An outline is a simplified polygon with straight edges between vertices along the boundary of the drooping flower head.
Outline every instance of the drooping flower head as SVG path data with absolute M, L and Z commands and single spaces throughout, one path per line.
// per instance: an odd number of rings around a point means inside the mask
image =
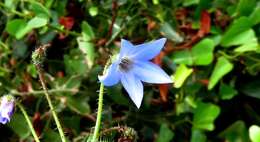
M 119 54 L 113 63 L 109 66 L 107 70 L 103 76 L 99 76 L 99 80 L 106 86 L 112 86 L 116 84 L 120 81 L 132 100 L 139 109 L 143 98 L 143 86 L 142 82 L 161 84 L 167 83 L 171 83 L 173 82 L 171 78 L 157 65 L 149 61 L 160 53 L 166 41 L 166 38 L 162 38 L 151 42 L 138 45 L 134 45 L 128 41 L 123 39 L 121 41 L 121 49 Z
M 10 95 L 6 95 L 0 98 L 0 123 L 5 124 L 10 121 L 12 114 L 13 116 L 15 102 L 14 97 Z

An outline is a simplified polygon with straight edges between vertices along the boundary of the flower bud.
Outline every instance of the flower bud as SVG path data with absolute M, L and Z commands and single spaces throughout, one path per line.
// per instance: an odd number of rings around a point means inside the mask
M 12 115 L 13 115 L 15 104 L 15 100 L 13 96 L 9 95 L 4 95 L 6 96 L 2 96 L 0 99 L 0 123 L 5 124 L 10 121 Z

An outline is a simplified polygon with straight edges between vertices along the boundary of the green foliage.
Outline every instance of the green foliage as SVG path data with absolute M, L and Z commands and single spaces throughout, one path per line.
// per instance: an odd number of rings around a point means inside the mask
M 260 127 L 256 125 L 252 125 L 249 129 L 249 135 L 252 142 L 259 142 L 260 140 L 260 134 L 259 136 L 260 131 Z
M 5 0 L 0 2 L 0 95 L 13 94 L 24 106 L 41 137 L 41 141 L 46 142 L 60 141 L 59 135 L 52 118 L 46 101 L 43 96 L 43 92 L 34 63 L 41 67 L 54 105 L 66 134 L 68 141 L 82 142 L 92 138 L 93 128 L 95 123 L 99 82 L 97 78 L 101 73 L 108 59 L 116 56 L 120 48 L 120 40 L 123 38 L 137 44 L 163 37 L 167 37 L 167 42 L 163 51 L 154 61 L 160 65 L 174 80 L 174 84 L 164 85 L 157 85 L 145 84 L 144 91 L 144 99 L 140 109 L 136 109 L 126 92 L 120 84 L 105 89 L 100 141 L 134 141 L 181 142 L 185 141 L 198 142 L 226 141 L 231 142 L 259 142 L 260 106 L 260 43 L 260 2 L 256 0 L 158 0 L 140 0 L 136 1 L 124 0 L 87 1 L 81 0 L 51 0 L 33 1 Z M 1 125 L 0 141 L 32 141 L 32 137 L 23 117 L 18 108 L 7 127 Z M 40 54 L 32 53 L 37 48 Z

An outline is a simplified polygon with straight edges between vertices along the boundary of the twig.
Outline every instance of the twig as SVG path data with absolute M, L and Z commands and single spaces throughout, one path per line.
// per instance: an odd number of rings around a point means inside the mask
M 44 90 L 44 93 L 49 105 L 53 116 L 59 132 L 62 142 L 66 142 L 66 138 L 65 138 L 63 130 L 57 115 L 54 109 L 53 105 L 51 101 L 50 96 L 45 83 L 44 76 L 41 69 L 40 65 L 36 65 L 36 66 L 39 76 L 40 81 L 42 86 Z
M 23 106 L 18 102 L 17 105 L 20 109 L 24 116 L 29 127 L 29 129 L 30 129 L 35 141 L 37 142 L 41 142 L 40 141 L 38 137 L 32 124 L 30 119 L 29 118 L 29 117 Z

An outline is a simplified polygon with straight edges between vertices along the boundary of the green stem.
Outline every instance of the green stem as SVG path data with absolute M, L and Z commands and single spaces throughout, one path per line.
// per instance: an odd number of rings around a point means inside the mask
M 95 126 L 94 133 L 92 139 L 92 141 L 90 142 L 96 142 L 96 140 L 97 140 L 99 136 L 99 132 L 100 128 L 101 120 L 103 108 L 103 100 L 104 88 L 104 84 L 102 83 L 101 82 L 99 92 L 98 107 L 97 117 Z M 110 62 L 110 59 L 109 59 L 104 68 L 103 73 L 104 75 Z
M 96 142 L 97 138 L 98 140 L 99 134 L 100 126 L 102 114 L 103 106 L 103 97 L 104 89 L 104 85 L 102 82 L 100 85 L 99 93 L 98 108 L 96 123 L 93 137 L 91 142 Z
M 29 118 L 29 117 L 23 106 L 19 103 L 17 103 L 17 105 L 20 109 L 24 116 L 29 127 L 29 129 L 30 129 L 35 141 L 37 142 L 41 142 L 40 141 L 38 137 L 32 124 L 30 119 Z
M 41 69 L 39 65 L 36 66 L 39 74 L 40 81 L 44 91 L 44 93 L 50 107 L 50 109 L 54 118 L 56 124 L 61 138 L 62 142 L 66 142 L 66 137 L 65 139 L 64 133 L 59 120 L 57 115 L 54 109 L 53 105 L 51 101 L 50 96 L 47 89 L 46 85 L 44 81 L 44 77 L 42 71 L 41 73 Z

